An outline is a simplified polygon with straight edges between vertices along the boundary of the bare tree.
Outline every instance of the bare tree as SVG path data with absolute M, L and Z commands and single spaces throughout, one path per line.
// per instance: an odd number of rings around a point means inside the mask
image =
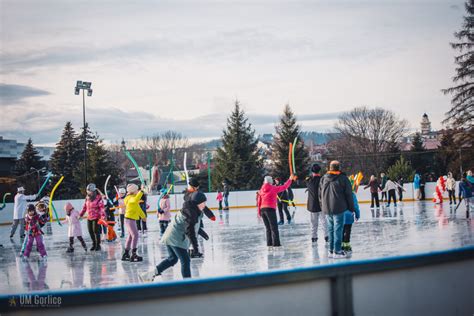
M 331 156 L 340 160 L 345 161 L 346 168 L 353 172 L 361 170 L 368 172 L 374 173 L 383 169 L 389 153 L 393 147 L 393 144 L 398 142 L 405 132 L 407 128 L 408 124 L 406 120 L 399 119 L 397 115 L 391 111 L 380 108 L 370 109 L 366 107 L 357 107 L 350 111 L 342 114 L 335 125 L 335 129 L 339 134 L 330 144 L 330 148 Z
M 173 150 L 179 153 L 189 146 L 189 140 L 184 136 L 180 133 L 170 130 L 160 134 L 155 134 L 151 136 L 147 136 L 143 138 L 137 142 L 137 147 L 152 154 L 153 156 L 154 164 L 156 165 L 160 162 L 167 162 L 161 164 L 169 164 L 170 157 Z

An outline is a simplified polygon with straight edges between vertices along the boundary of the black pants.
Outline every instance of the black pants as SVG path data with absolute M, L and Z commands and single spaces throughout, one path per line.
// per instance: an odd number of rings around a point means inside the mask
M 100 245 L 100 233 L 101 225 L 98 224 L 98 219 L 94 220 L 88 220 L 87 227 L 88 225 L 88 230 L 92 241 L 93 243 L 93 247 L 101 246 Z
M 159 221 L 160 229 L 161 234 L 163 234 L 167 228 L 169 223 L 169 221 L 163 221 L 161 220 Z
M 382 202 L 387 201 L 387 192 L 383 191 L 382 190 L 381 198 Z
M 425 189 L 425 185 L 420 185 L 421 200 L 425 200 L 426 198 Z
M 291 220 L 291 216 L 288 209 L 288 203 L 284 202 L 278 202 L 278 207 L 279 217 L 281 222 L 284 222 L 283 210 L 285 212 L 287 220 L 289 221 Z
M 343 242 L 347 242 L 348 243 L 350 242 L 350 238 L 351 232 L 352 224 L 345 224 L 343 230 Z
M 403 190 L 400 188 L 398 188 L 399 200 L 401 202 L 402 202 L 403 196 Z
M 219 202 L 218 200 L 219 208 L 217 209 L 222 210 L 223 209 L 222 205 L 222 201 L 220 200 Z
M 191 278 L 190 262 L 190 258 L 187 250 L 186 249 L 173 246 L 167 246 L 168 254 L 169 252 L 169 257 L 165 259 L 157 266 L 158 274 L 160 274 L 167 269 L 175 265 L 179 260 L 181 263 L 181 272 L 183 278 Z
M 262 208 L 261 211 L 261 216 L 265 225 L 266 230 L 266 234 L 267 246 L 281 246 L 279 237 L 279 233 L 276 213 L 275 209 L 271 208 Z
M 371 208 L 375 207 L 374 206 L 374 200 L 375 202 L 376 207 L 377 207 L 381 206 L 379 204 L 379 199 L 378 192 L 374 192 L 376 193 L 371 193 Z
M 397 204 L 396 193 L 395 189 L 393 189 L 388 191 L 388 200 L 387 204 L 390 205 L 392 198 L 394 202 L 394 206 L 395 205 Z
M 136 221 L 137 223 L 137 228 L 140 232 L 140 230 L 146 231 L 147 230 L 147 226 L 146 222 L 141 220 L 142 219 L 140 219 Z M 144 210 L 145 216 L 147 215 L 146 210 Z
M 455 205 L 456 203 L 456 201 L 455 190 L 448 190 L 448 192 L 450 204 L 451 204 L 453 201 Z
M 124 229 L 124 221 L 125 219 L 124 214 L 119 214 L 120 220 L 121 230 L 121 234 L 123 237 L 125 232 Z

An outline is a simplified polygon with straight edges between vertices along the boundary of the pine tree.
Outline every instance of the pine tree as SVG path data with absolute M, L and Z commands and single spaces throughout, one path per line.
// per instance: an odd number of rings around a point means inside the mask
M 233 190 L 256 189 L 262 184 L 262 162 L 258 155 L 257 140 L 255 136 L 255 132 L 252 127 L 240 106 L 240 103 L 236 100 L 234 109 L 227 121 L 227 125 L 222 137 L 222 146 L 217 149 L 215 160 L 216 166 L 213 172 L 213 188 L 222 188 L 221 183 L 226 179 Z
M 272 175 L 286 180 L 290 174 L 288 159 L 289 159 L 289 142 L 293 143 L 295 138 L 300 134 L 300 126 L 296 124 L 296 119 L 289 105 L 287 104 L 284 109 L 283 114 L 280 118 L 280 122 L 276 127 L 276 133 L 272 147 L 272 158 L 273 162 Z M 300 136 L 296 145 L 294 158 L 296 169 L 293 173 L 298 174 L 303 178 L 307 175 L 308 171 L 309 155 L 307 149 L 305 148 L 303 139 Z
M 396 181 L 401 178 L 403 178 L 405 182 L 406 181 L 413 181 L 415 171 L 411 166 L 409 162 L 405 160 L 403 156 L 400 156 L 400 158 L 395 164 L 388 168 L 387 173 L 388 177 L 394 181 Z
M 452 48 L 459 51 L 461 54 L 455 57 L 455 62 L 457 65 L 456 74 L 453 78 L 454 87 L 442 90 L 444 94 L 451 94 L 452 98 L 451 102 L 452 106 L 450 110 L 446 113 L 446 118 L 444 122 L 451 127 L 460 131 L 457 135 L 458 140 L 461 145 L 467 144 L 468 146 L 472 146 L 474 142 L 474 55 L 474 0 L 469 0 L 465 2 L 466 15 L 464 18 L 463 29 L 453 35 L 460 41 L 456 43 L 451 43 Z
M 18 185 L 24 187 L 27 194 L 32 194 L 38 191 L 40 186 L 39 181 L 39 177 L 38 170 L 40 170 L 43 165 L 41 161 L 41 157 L 36 149 L 33 144 L 31 137 L 25 146 L 20 158 L 17 162 L 15 166 L 15 172 L 17 176 Z
M 83 153 L 79 145 L 78 135 L 77 135 L 72 126 L 71 122 L 67 122 L 63 130 L 60 141 L 56 144 L 56 148 L 51 157 L 50 163 L 51 169 L 54 175 L 51 182 L 56 183 L 62 175 L 64 179 L 62 183 L 58 188 L 55 194 L 57 198 L 74 198 L 78 197 L 80 191 L 79 190 L 80 183 L 77 182 L 74 176 L 74 171 L 77 165 L 83 158 Z
M 421 174 L 425 174 L 426 173 L 428 169 L 426 163 L 425 155 L 424 152 L 426 151 L 424 146 L 423 141 L 421 134 L 417 132 L 414 136 L 412 142 L 412 144 L 409 155 L 411 164 L 416 171 L 417 172 Z

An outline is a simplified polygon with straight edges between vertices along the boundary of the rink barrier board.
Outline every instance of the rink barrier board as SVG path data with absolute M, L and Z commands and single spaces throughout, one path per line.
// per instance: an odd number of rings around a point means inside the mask
M 231 191 L 229 202 L 231 209 L 248 208 L 256 208 L 256 203 L 255 194 L 256 190 L 250 191 Z M 55 200 L 54 203 L 60 219 L 64 219 L 65 215 L 63 208 L 67 202 L 71 202 L 76 210 L 81 210 L 85 199 L 77 199 L 75 200 Z M 13 216 L 13 203 L 7 203 L 5 208 L 0 213 L 0 226 L 5 225 L 11 225 Z M 183 194 L 179 193 L 170 195 L 171 210 L 175 212 L 182 208 Z M 307 195 L 304 188 L 293 189 L 295 197 L 296 205 L 301 206 L 306 206 Z M 404 201 L 408 202 L 415 201 L 413 187 L 411 183 L 404 184 L 405 191 L 404 194 Z M 218 210 L 218 204 L 216 200 L 216 192 L 206 193 L 208 207 L 214 210 Z M 359 203 L 370 203 L 370 194 L 369 190 L 359 189 L 357 195 Z M 156 207 L 159 195 L 149 195 L 147 202 L 150 206 L 151 210 L 146 213 L 153 214 L 157 212 Z M 426 188 L 426 197 L 431 197 L 434 193 L 435 183 L 427 183 Z M 427 198 L 426 201 L 430 201 L 432 198 Z
M 447 271 L 452 271 L 450 265 L 462 265 L 458 272 L 462 274 L 462 278 L 455 280 L 462 288 L 462 282 L 469 284 L 466 288 L 458 289 L 456 295 L 463 294 L 470 298 L 474 289 L 474 278 L 472 272 L 472 267 L 474 263 L 474 246 L 455 249 L 428 253 L 354 261 L 284 270 L 259 272 L 250 274 L 185 280 L 157 283 L 132 285 L 115 287 L 77 290 L 46 291 L 4 295 L 0 295 L 0 312 L 16 312 L 27 313 L 31 311 L 40 312 L 50 315 L 65 313 L 78 315 L 81 310 L 85 308 L 103 309 L 103 312 L 108 312 L 110 308 L 127 308 L 131 305 L 123 306 L 122 304 L 136 304 L 141 301 L 141 305 L 135 305 L 132 309 L 135 313 L 142 305 L 151 304 L 157 308 L 170 299 L 177 303 L 184 304 L 195 297 L 205 300 L 209 296 L 212 304 L 212 295 L 223 295 L 227 293 L 241 294 L 251 290 L 263 293 L 277 287 L 303 286 L 317 281 L 320 287 L 326 288 L 325 282 L 330 284 L 330 299 L 326 304 L 330 306 L 333 315 L 351 315 L 355 313 L 354 306 L 360 307 L 354 300 L 353 281 L 357 286 L 358 279 L 376 276 L 377 284 L 381 283 L 377 276 L 382 278 L 391 273 L 416 273 L 423 270 L 443 268 Z M 14 297 L 18 302 L 18 298 L 26 295 L 37 295 L 41 297 L 61 297 L 62 301 L 60 308 L 34 309 L 9 307 L 9 303 Z M 474 306 L 474 300 L 462 299 L 451 304 L 458 304 L 456 311 L 471 311 Z M 446 295 L 445 283 L 440 284 L 436 283 L 436 274 L 432 275 L 428 270 L 437 287 L 437 291 Z M 384 311 L 384 315 L 390 315 L 394 313 L 389 310 L 385 311 L 382 303 L 377 311 Z M 222 315 L 222 311 L 215 311 L 210 315 Z M 374 292 L 370 294 L 372 299 L 378 293 Z M 416 284 L 416 277 L 410 281 Z M 226 315 L 236 314 L 234 310 Z M 270 303 L 278 305 L 278 300 Z M 384 284 L 386 288 L 393 284 Z M 243 311 L 249 307 L 242 306 Z M 252 315 L 252 310 L 247 311 Z M 314 302 L 306 302 L 310 305 Z

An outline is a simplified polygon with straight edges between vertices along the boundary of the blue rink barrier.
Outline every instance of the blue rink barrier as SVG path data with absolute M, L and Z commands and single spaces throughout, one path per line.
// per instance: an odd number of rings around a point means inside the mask
M 377 259 L 345 262 L 286 270 L 281 270 L 231 276 L 174 281 L 107 288 L 33 292 L 0 296 L 0 314 L 9 313 L 57 315 L 126 315 L 130 316 L 147 315 L 286 315 L 473 315 L 474 308 L 474 246 L 451 250 Z

